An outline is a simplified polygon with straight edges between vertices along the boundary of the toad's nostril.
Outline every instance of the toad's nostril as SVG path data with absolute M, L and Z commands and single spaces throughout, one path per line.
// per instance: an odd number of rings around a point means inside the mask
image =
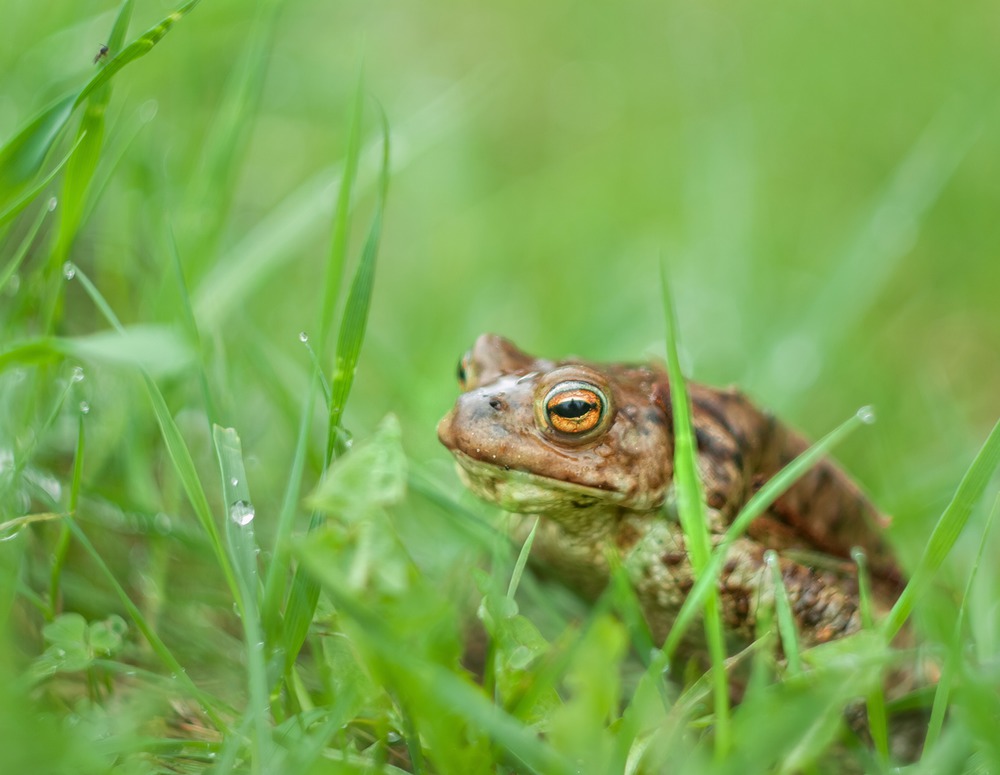
M 489 405 L 495 410 L 500 410 L 503 406 L 503 402 L 498 398 L 493 397 L 489 401 Z

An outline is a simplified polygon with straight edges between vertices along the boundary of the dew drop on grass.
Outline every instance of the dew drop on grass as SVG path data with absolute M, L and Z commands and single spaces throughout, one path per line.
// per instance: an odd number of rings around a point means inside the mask
M 51 212 L 55 210 L 57 206 L 58 202 L 57 197 L 53 197 L 49 199 L 47 206 L 48 211 Z
M 79 366 L 75 366 L 72 371 L 71 378 L 72 382 L 77 383 L 82 382 L 85 378 L 85 373 L 83 368 Z
M 876 420 L 876 415 L 873 406 L 864 406 L 859 409 L 856 416 L 863 422 L 867 424 L 873 424 Z
M 81 413 L 85 415 L 90 413 L 90 404 L 86 401 L 81 401 L 79 405 L 79 409 Z
M 148 123 L 154 119 L 158 111 L 158 103 L 155 99 L 151 99 L 142 104 L 139 109 L 139 118 L 144 123 Z
M 75 277 L 77 269 L 73 263 L 69 261 L 64 263 L 62 270 L 63 275 L 66 280 L 71 280 Z
M 168 535 L 171 531 L 171 520 L 169 515 L 163 512 L 158 512 L 154 517 L 153 523 L 156 531 L 162 535 Z
M 246 526 L 255 518 L 255 510 L 252 504 L 244 500 L 240 500 L 232 504 L 229 509 L 229 515 L 231 520 L 239 526 Z
M 300 342 L 305 343 L 307 343 L 309 339 L 309 336 L 307 332 L 303 331 L 302 330 L 299 334 L 299 338 Z
M 21 522 L 13 523 L 8 523 L 5 525 L 0 525 L 0 542 L 3 542 L 11 540 L 17 537 L 25 526 L 25 523 Z
M 239 479 L 235 477 L 232 477 L 230 481 L 231 486 L 236 487 L 239 483 Z

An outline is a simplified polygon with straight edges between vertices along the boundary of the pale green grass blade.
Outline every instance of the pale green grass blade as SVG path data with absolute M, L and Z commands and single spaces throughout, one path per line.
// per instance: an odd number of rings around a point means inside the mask
M 528 560 L 529 555 L 534 541 L 539 519 L 537 517 L 529 533 L 522 546 L 517 558 L 508 587 L 506 595 L 509 600 L 513 600 L 515 595 Z
M 0 227 L 5 225 L 19 214 L 33 201 L 41 194 L 69 161 L 79 146 L 81 140 L 79 139 L 64 157 L 54 166 L 52 170 L 35 185 L 19 196 L 11 197 L 9 203 L 4 207 L 0 208 Z M 4 196 L 1 188 L 0 190 L 0 197 Z M 54 206 L 50 202 L 50 207 Z
M 188 337 L 199 355 L 198 362 L 198 376 L 209 422 L 214 423 L 219 419 L 219 412 L 210 387 L 202 354 L 202 340 L 196 319 L 195 319 L 181 260 L 173 231 L 168 224 L 166 230 L 166 241 L 170 254 L 171 262 L 174 269 L 179 295 L 181 301 L 182 321 Z
M 258 290 L 299 253 L 329 220 L 329 214 L 335 203 L 335 191 L 343 174 L 343 163 L 337 163 L 321 171 L 294 190 L 241 239 L 222 255 L 195 289 L 194 304 L 197 317 L 205 330 L 214 330 L 241 308 L 251 294 Z M 489 83 L 482 73 L 474 73 L 410 116 L 402 124 L 393 126 L 394 150 L 392 161 L 394 171 L 398 171 L 449 128 L 449 117 L 467 109 L 466 103 L 485 90 Z M 359 194 L 378 179 L 377 161 L 369 165 L 366 160 L 380 155 L 373 140 L 365 145 L 355 187 Z
M 89 81 L 76 98 L 74 107 L 79 105 L 93 93 L 108 83 L 115 74 L 129 64 L 145 56 L 163 39 L 173 26 L 198 5 L 201 0 L 190 0 L 149 29 L 106 62 L 103 68 Z
M 931 121 L 902 161 L 873 205 L 870 216 L 841 255 L 831 266 L 835 267 L 806 307 L 804 318 L 797 321 L 798 330 L 805 330 L 816 340 L 819 351 L 826 352 L 837 346 L 852 324 L 856 324 L 879 298 L 900 262 L 909 252 L 917 228 L 975 142 L 983 132 L 986 122 L 979 107 L 966 100 L 956 100 L 945 105 Z
M 287 575 L 291 565 L 290 544 L 295 517 L 298 512 L 302 480 L 308 448 L 309 430 L 312 422 L 316 380 L 314 378 L 305 398 L 296 446 L 276 529 L 272 557 L 267 570 L 262 608 L 262 619 L 267 640 L 272 646 L 281 642 L 281 608 L 284 598 Z
M 886 706 L 886 701 L 883 685 L 880 681 L 867 698 L 867 711 L 869 728 L 876 751 L 883 766 L 887 766 L 889 758 L 888 720 Z M 868 630 L 876 630 L 873 611 L 874 603 L 866 556 L 860 548 L 855 547 L 850 554 L 857 565 L 859 590 L 859 608 L 862 627 Z
M 308 634 L 318 601 L 320 588 L 313 576 L 307 573 L 300 566 L 297 567 L 290 586 L 287 604 L 285 609 L 283 641 L 285 652 L 285 662 L 286 672 L 291 671 Z M 309 531 L 316 530 L 323 522 L 322 516 L 315 511 L 310 518 Z
M 111 585 L 127 613 L 175 682 L 191 697 L 197 701 L 215 726 L 224 733 L 229 728 L 218 711 L 225 709 L 218 700 L 200 689 L 188 675 L 186 671 L 161 639 L 139 608 L 132 601 L 102 557 L 73 518 L 66 517 L 67 522 L 77 541 L 91 557 Z
M 300 551 L 301 559 L 322 585 L 342 616 L 349 617 L 357 626 L 357 637 L 363 638 L 365 645 L 380 656 L 385 662 L 404 673 L 409 681 L 417 684 L 427 706 L 423 710 L 424 715 L 445 713 L 462 715 L 472 729 L 479 729 L 487 734 L 512 757 L 520 763 L 519 770 L 550 775 L 568 775 L 579 771 L 572 763 L 538 738 L 535 731 L 501 710 L 476 687 L 454 673 L 437 665 L 421 661 L 400 646 L 399 636 L 390 630 L 390 623 L 380 618 L 355 598 L 322 558 L 307 551 Z
M 92 94 L 109 82 L 116 73 L 128 64 L 144 56 L 164 37 L 171 27 L 198 4 L 201 0 L 191 0 L 141 36 L 115 56 L 77 93 L 64 97 L 38 114 L 0 150 L 0 212 L 6 212 L 16 197 L 41 169 L 50 150 L 62 134 L 74 110 Z
M 666 350 L 674 433 L 674 480 L 678 513 L 695 578 L 705 575 L 710 557 L 711 547 L 703 492 L 697 465 L 697 449 L 692 422 L 692 412 L 679 359 L 676 315 L 665 267 L 661 261 L 662 298 L 666 325 Z M 724 666 L 726 656 L 723 630 L 717 589 L 713 583 L 708 590 L 704 606 L 705 633 L 713 670 L 716 723 L 716 755 L 723 756 L 729 751 L 729 702 L 728 681 Z
M 40 208 L 35 220 L 28 229 L 17 250 L 8 263 L 0 271 L 0 293 L 2 293 L 6 285 L 17 271 L 26 256 L 38 233 L 45 218 L 55 207 L 56 203 L 54 199 L 45 206 Z
M 884 623 L 884 631 L 889 639 L 897 634 L 909 616 L 916 601 L 951 550 L 994 475 L 1000 461 L 1000 421 L 997 422 L 961 481 L 952 500 L 933 530 L 926 548 L 907 585 L 893 607 Z
M 71 338 L 45 337 L 14 344 L 0 355 L 0 371 L 13 366 L 49 362 L 68 357 L 90 362 L 139 368 L 158 375 L 167 375 L 183 370 L 191 363 L 193 355 L 187 346 L 172 330 L 158 326 L 131 326 L 122 328 L 120 332 L 103 332 Z
M 197 518 L 209 539 L 214 553 L 234 599 L 239 603 L 240 597 L 234 571 L 224 548 L 191 454 L 158 386 L 149 373 L 143 370 L 142 374 L 155 416 L 173 466 Z M 99 291 L 84 273 L 77 269 L 75 275 L 94 303 L 112 326 L 120 333 L 126 332 L 117 316 Z
M 199 246 L 212 245 L 224 231 L 224 221 L 229 212 L 232 198 L 236 190 L 237 163 L 245 151 L 267 72 L 270 51 L 274 37 L 279 28 L 278 17 L 284 4 L 279 0 L 265 0 L 258 3 L 253 23 L 238 63 L 227 81 L 224 93 L 220 96 L 220 107 L 205 140 L 197 174 L 185 201 L 197 207 L 200 217 L 197 221 L 197 236 L 191 243 Z
M 221 539 L 191 454 L 159 388 L 150 376 L 144 374 L 144 379 L 156 419 L 173 466 L 197 518 L 209 539 L 217 560 L 235 601 L 239 601 L 238 586 L 232 566 L 222 545 Z
M 87 101 L 87 106 L 77 130 L 78 147 L 67 165 L 60 196 L 60 218 L 55 247 L 49 258 L 50 266 L 59 267 L 68 255 L 86 207 L 87 194 L 99 160 L 104 143 L 106 109 L 111 98 L 111 84 L 107 83 L 104 87 L 94 91 Z M 117 51 L 121 49 L 132 13 L 133 0 L 125 0 L 120 8 L 107 44 L 111 51 Z
M 52 146 L 61 135 L 75 107 L 76 94 L 72 94 L 62 98 L 43 110 L 31 120 L 10 140 L 0 148 L 0 210 L 7 210 L 16 197 L 41 169 Z
M 49 621 L 58 613 L 60 598 L 60 583 L 62 571 L 67 558 L 71 537 L 71 532 L 68 525 L 63 523 L 53 556 L 50 576 L 48 606 L 48 615 Z M 84 457 L 85 431 L 84 414 L 80 413 L 78 420 L 78 433 L 73 465 L 73 470 L 68 508 L 70 514 L 76 514 L 79 498 L 82 475 L 82 466 Z
M 353 190 L 361 149 L 361 127 L 363 112 L 363 78 L 360 74 L 356 86 L 347 146 L 334 215 L 330 252 L 323 283 L 324 291 L 318 330 L 319 354 L 324 355 L 332 326 L 334 314 L 342 285 L 347 253 L 350 222 L 349 216 L 352 202 Z
M 3 636 L 0 640 L 0 654 L 6 655 L 7 635 L 11 611 L 19 591 L 19 579 L 21 579 L 25 552 L 30 535 L 21 525 L 11 520 L 0 523 L 0 576 L 0 632 Z M 41 612 L 48 608 L 39 600 Z
M 229 511 L 225 522 L 227 542 L 242 600 L 241 615 L 246 650 L 249 705 L 246 713 L 253 730 L 253 753 L 251 770 L 254 774 L 269 772 L 269 764 L 273 754 L 268 716 L 269 699 L 265 660 L 265 647 L 258 603 L 257 543 L 254 534 L 255 509 L 252 503 L 243 460 L 241 442 L 235 430 L 215 425 L 212 431 L 222 477 L 223 501 Z
M 328 427 L 327 460 L 332 460 L 346 449 L 341 431 L 343 413 L 352 385 L 365 333 L 374 280 L 377 256 L 381 234 L 382 220 L 388 192 L 390 165 L 390 139 L 388 122 L 384 112 L 379 108 L 383 137 L 382 156 L 378 194 L 373 219 L 345 306 L 343 318 L 339 327 L 334 373 L 331 382 L 331 401 Z
M 769 571 L 774 592 L 775 616 L 779 634 L 787 663 L 789 675 L 796 675 L 802 673 L 801 651 L 794 618 L 786 589 L 783 582 L 778 555 L 772 550 L 768 550 L 764 556 L 765 562 Z
M 927 734 L 924 743 L 924 756 L 937 745 L 941 732 L 948 707 L 952 684 L 960 666 L 960 660 L 964 652 L 963 641 L 966 621 L 968 617 L 972 590 L 987 547 L 992 528 L 1000 509 L 1000 495 L 994 503 L 984 528 L 978 551 L 968 578 L 955 625 L 953 639 L 944 662 L 934 696 Z

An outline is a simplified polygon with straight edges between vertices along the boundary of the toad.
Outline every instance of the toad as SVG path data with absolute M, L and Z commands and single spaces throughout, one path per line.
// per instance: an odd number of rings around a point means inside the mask
M 663 642 L 695 580 L 676 510 L 673 476 L 674 434 L 668 375 L 659 366 L 648 364 L 598 364 L 576 359 L 556 360 L 532 357 L 501 336 L 484 334 L 462 360 L 457 374 L 463 393 L 438 426 L 438 437 L 456 458 L 459 475 L 472 492 L 518 515 L 540 515 L 531 557 L 584 598 L 595 599 L 610 581 L 609 549 L 620 555 L 657 644 Z M 887 609 L 901 592 L 902 580 L 881 532 L 884 519 L 847 475 L 830 460 L 823 460 L 797 481 L 729 547 L 718 582 L 724 625 L 734 646 L 753 640 L 759 610 L 771 604 L 764 581 L 766 550 L 776 551 L 803 647 L 848 635 L 860 628 L 857 570 L 849 552 L 857 545 L 867 554 L 877 608 Z M 716 545 L 746 501 L 767 481 L 808 446 L 805 440 L 734 389 L 716 389 L 691 382 L 687 384 L 711 535 Z M 524 536 L 535 521 L 529 516 L 514 530 Z

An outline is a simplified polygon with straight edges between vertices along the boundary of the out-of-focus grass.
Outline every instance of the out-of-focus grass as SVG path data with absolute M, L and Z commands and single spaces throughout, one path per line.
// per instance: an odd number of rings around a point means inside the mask
M 8 4 L 0 30 L 0 370 L 0 740 L 0 770 L 70 772 L 413 770 L 429 772 L 620 770 L 631 772 L 812 766 L 852 697 L 869 695 L 890 658 L 875 634 L 819 656 L 803 673 L 752 693 L 731 715 L 731 757 L 714 753 L 710 693 L 702 680 L 681 687 L 635 676 L 612 607 L 628 614 L 627 592 L 611 592 L 592 612 L 518 568 L 516 556 L 488 525 L 492 511 L 463 494 L 432 429 L 454 398 L 453 363 L 479 331 L 503 332 L 531 351 L 624 360 L 665 353 L 657 257 L 667 255 L 686 373 L 705 382 L 738 382 L 781 416 L 818 438 L 859 405 L 874 403 L 880 421 L 842 444 L 838 454 L 891 514 L 902 561 L 919 579 L 889 624 L 912 610 L 923 647 L 948 673 L 935 713 L 935 739 L 918 770 L 932 772 L 1000 762 L 995 736 L 998 568 L 982 562 L 966 592 L 972 559 L 997 548 L 966 485 L 945 509 L 997 416 L 1000 381 L 997 82 L 994 8 L 981 0 L 953 9 L 908 3 L 744 6 L 692 3 L 458 5 L 451 3 L 103 3 L 58 1 Z M 485 691 L 457 663 L 477 606 L 490 643 Z M 966 479 L 991 493 L 991 441 Z M 333 393 L 327 406 L 299 332 L 306 333 Z M 228 518 L 236 504 L 253 505 L 252 535 Z M 34 116 L 54 105 L 37 131 L 9 144 Z M 371 95 L 384 107 L 392 140 L 386 146 Z M 390 145 L 391 201 L 386 203 L 383 150 Z M 923 550 L 939 514 L 947 514 L 928 553 Z M 323 476 L 334 450 L 344 459 Z

